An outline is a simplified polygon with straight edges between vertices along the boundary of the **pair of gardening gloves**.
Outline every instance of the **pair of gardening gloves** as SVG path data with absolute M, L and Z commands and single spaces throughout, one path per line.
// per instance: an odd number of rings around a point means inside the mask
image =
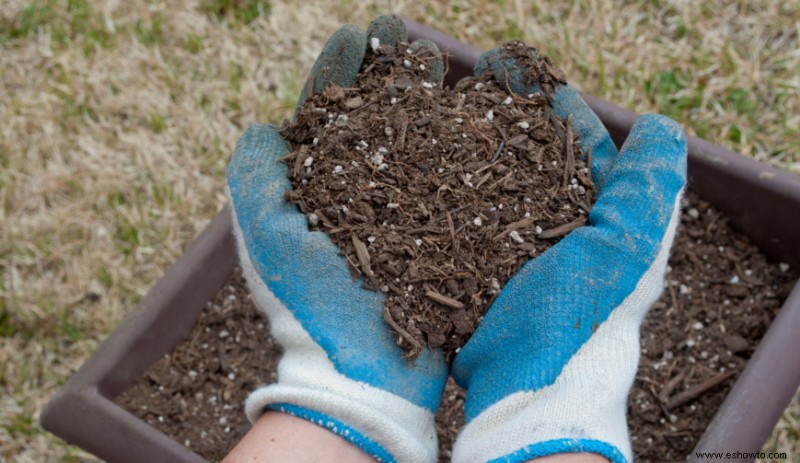
M 408 361 L 383 319 L 384 295 L 364 289 L 353 279 L 340 252 L 325 233 L 309 231 L 306 216 L 283 197 L 292 188 L 282 159 L 289 150 L 275 125 L 252 125 L 239 141 L 228 169 L 228 195 L 232 205 L 234 230 L 245 277 L 258 307 L 269 317 L 273 336 L 286 350 L 278 368 L 278 382 L 251 393 L 245 410 L 253 423 L 266 409 L 279 410 L 323 426 L 383 462 L 425 463 L 438 461 L 434 417 L 449 373 L 466 389 L 466 425 L 453 448 L 453 462 L 521 462 L 537 457 L 568 452 L 593 452 L 618 463 L 632 460 L 626 421 L 626 403 L 639 360 L 639 327 L 647 311 L 662 291 L 667 259 L 679 218 L 679 206 L 686 179 L 686 143 L 683 131 L 674 121 L 655 114 L 640 117 L 619 152 L 598 118 L 569 84 L 556 88 L 552 107 L 558 116 L 571 119 L 585 155 L 592 153 L 592 177 L 600 193 L 585 226 L 578 228 L 546 252 L 526 263 L 502 290 L 475 333 L 449 367 L 440 351 L 427 350 L 413 362 Z M 300 102 L 331 85 L 352 87 L 369 46 L 406 42 L 406 30 L 399 18 L 384 16 L 373 21 L 366 33 L 351 25 L 332 35 L 312 70 Z M 516 94 L 527 95 L 540 89 L 525 84 L 525 69 L 499 48 L 481 55 L 475 74 L 493 73 Z M 429 82 L 441 81 L 441 53 L 432 42 L 417 41 L 410 52 L 437 55 Z

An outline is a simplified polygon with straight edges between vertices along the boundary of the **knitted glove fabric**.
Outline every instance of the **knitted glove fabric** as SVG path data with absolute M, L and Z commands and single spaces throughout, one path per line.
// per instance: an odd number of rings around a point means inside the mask
M 627 398 L 639 360 L 639 325 L 662 291 L 667 258 L 679 217 L 679 205 L 686 178 L 686 145 L 684 133 L 676 123 L 662 116 L 646 115 L 638 119 L 619 154 L 603 125 L 570 85 L 558 86 L 553 102 L 556 115 L 571 118 L 585 153 L 592 152 L 592 174 L 600 192 L 586 226 L 578 228 L 553 247 L 523 266 L 503 289 L 474 335 L 454 361 L 453 376 L 467 390 L 466 411 L 467 425 L 454 445 L 453 462 L 522 462 L 532 458 L 567 452 L 593 452 L 616 462 L 632 461 L 625 414 Z M 540 90 L 525 85 L 524 70 L 500 48 L 482 55 L 475 73 L 492 72 L 509 80 L 511 92 L 526 95 Z
M 280 161 L 289 151 L 276 126 L 258 125 L 251 127 L 239 140 L 228 169 L 228 195 L 232 205 L 234 232 L 244 274 L 257 306 L 269 317 L 273 337 L 286 350 L 278 366 L 278 382 L 252 392 L 246 403 L 246 413 L 253 423 L 268 408 L 285 412 L 318 424 L 345 438 L 382 462 L 435 462 L 438 450 L 433 415 L 438 406 L 449 370 L 440 352 L 426 351 L 411 364 L 383 321 L 384 295 L 361 288 L 360 282 L 353 280 L 344 260 L 326 233 L 309 231 L 306 216 L 283 198 L 291 188 L 286 165 Z M 313 68 L 300 101 L 330 85 L 351 86 L 357 77 L 370 37 L 354 26 L 345 26 L 331 37 Z M 405 29 L 397 18 L 385 17 L 377 19 L 369 29 L 385 43 L 392 44 L 405 39 Z M 425 51 L 439 53 L 424 46 Z

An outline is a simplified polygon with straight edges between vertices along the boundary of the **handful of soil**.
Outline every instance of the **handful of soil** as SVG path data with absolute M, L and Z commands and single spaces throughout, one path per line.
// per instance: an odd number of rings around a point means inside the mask
M 591 155 L 585 163 L 570 121 L 555 116 L 551 108 L 553 85 L 564 78 L 547 58 L 534 62 L 523 42 L 505 43 L 506 51 L 529 65 L 528 84 L 539 84 L 543 91 L 527 95 L 510 94 L 490 75 L 462 79 L 453 90 L 426 80 L 434 57 L 414 52 L 403 43 L 396 48 L 384 45 L 366 57 L 354 88 L 332 87 L 310 98 L 299 108 L 294 122 L 284 122 L 281 132 L 292 148 L 285 160 L 294 189 L 286 195 L 308 215 L 310 229 L 326 231 L 341 250 L 354 277 L 360 277 L 365 288 L 385 293 L 384 319 L 398 335 L 398 342 L 413 359 L 426 346 L 443 349 L 450 359 L 469 338 L 500 291 L 523 264 L 584 223 L 596 195 L 591 178 Z

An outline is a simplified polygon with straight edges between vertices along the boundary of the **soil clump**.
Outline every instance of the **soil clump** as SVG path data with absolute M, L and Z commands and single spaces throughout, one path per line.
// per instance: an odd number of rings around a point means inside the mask
M 585 222 L 596 195 L 591 178 L 591 155 L 584 159 L 570 120 L 557 117 L 551 107 L 553 84 L 563 81 L 563 74 L 545 58 L 535 62 L 522 42 L 505 43 L 505 50 L 531 70 L 526 77 L 529 84 L 538 84 L 542 91 L 526 95 L 509 94 L 505 82 L 496 82 L 490 74 L 464 79 L 451 90 L 429 80 L 436 65 L 430 50 L 383 46 L 368 55 L 353 88 L 332 87 L 308 99 L 281 131 L 292 149 L 285 158 L 294 190 L 286 195 L 309 217 L 310 230 L 327 232 L 346 258 L 353 276 L 361 278 L 364 288 L 385 293 L 385 320 L 398 335 L 398 342 L 413 359 L 425 347 L 442 348 L 450 359 L 469 338 L 502 288 L 524 263 Z

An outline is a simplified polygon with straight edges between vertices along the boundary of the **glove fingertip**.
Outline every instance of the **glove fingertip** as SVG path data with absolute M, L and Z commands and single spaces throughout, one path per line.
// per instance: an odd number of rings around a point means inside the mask
M 407 41 L 407 29 L 401 18 L 396 15 L 382 15 L 374 19 L 367 28 L 366 37 L 369 41 L 374 38 L 378 39 L 380 45 L 388 45 L 394 47 L 399 43 Z
M 687 142 L 684 130 L 677 122 L 665 116 L 657 114 L 646 114 L 639 117 L 632 127 L 629 135 L 622 147 L 620 158 L 628 162 L 633 162 L 643 164 L 655 163 L 659 165 L 664 165 L 673 170 L 685 183 L 687 166 Z
M 632 127 L 629 138 L 636 138 L 644 136 L 657 136 L 669 141 L 677 147 L 686 146 L 686 136 L 684 131 L 678 122 L 666 116 L 659 114 L 644 114 L 637 119 Z
M 499 49 L 495 48 L 482 53 L 479 57 L 475 64 L 473 69 L 475 76 L 480 77 L 490 70 L 490 63 L 495 62 Z
M 313 66 L 296 105 L 301 106 L 311 94 L 320 92 L 332 85 L 343 87 L 351 87 L 356 80 L 365 54 L 367 43 L 366 33 L 357 26 L 348 24 L 333 33 L 324 46 L 322 51 Z
M 480 56 L 474 67 L 474 74 L 479 77 L 488 72 L 492 73 L 496 82 L 508 91 L 516 94 L 523 95 L 539 90 L 538 86 L 530 86 L 526 84 L 526 75 L 528 70 L 527 66 L 521 63 L 517 52 L 507 50 L 505 46 L 495 48 L 484 53 Z M 540 58 L 537 51 L 527 46 L 525 52 L 529 54 L 531 59 L 536 60 Z
M 594 207 L 590 213 L 590 220 L 597 226 L 617 236 L 616 242 L 625 242 L 627 236 L 638 237 L 638 249 L 630 255 L 646 256 L 651 260 L 662 246 L 670 224 L 675 220 L 676 209 L 680 207 L 680 197 L 686 185 L 687 153 L 685 133 L 677 123 L 663 116 L 647 115 L 637 119 L 617 158 Z

